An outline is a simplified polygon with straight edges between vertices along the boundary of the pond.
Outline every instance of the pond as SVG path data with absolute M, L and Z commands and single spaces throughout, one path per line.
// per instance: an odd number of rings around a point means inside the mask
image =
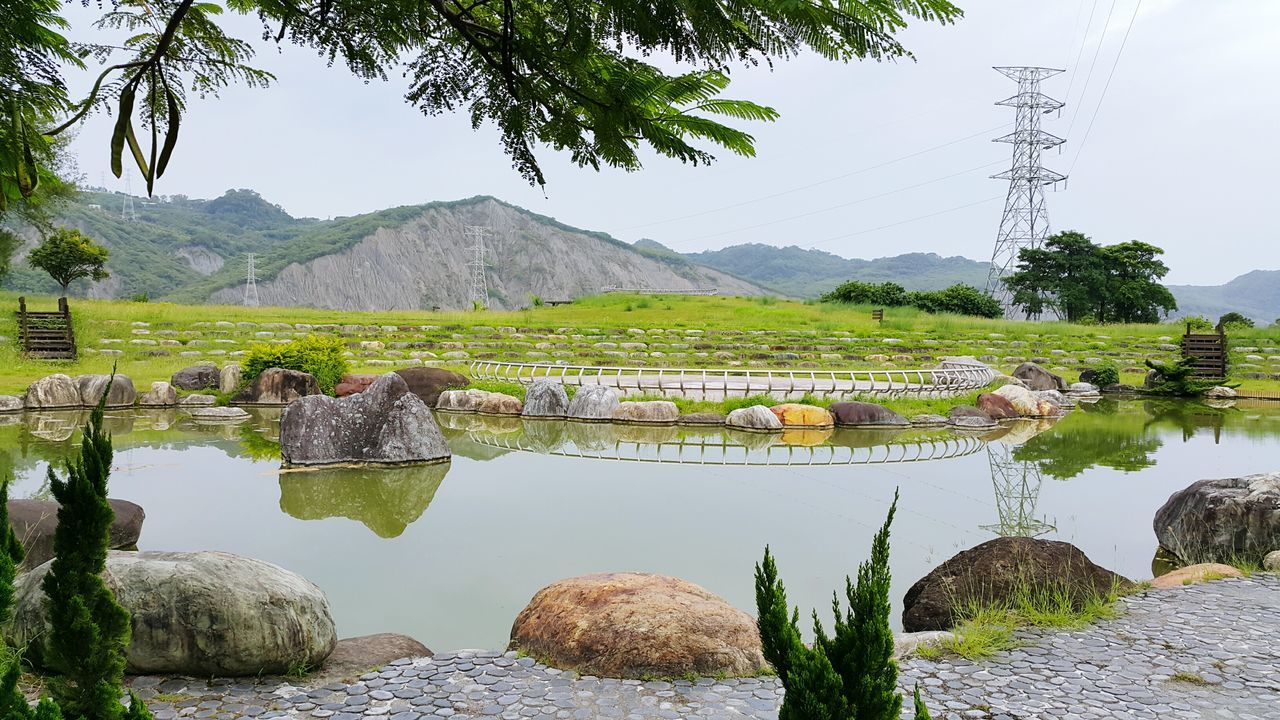
M 536 591 L 556 579 L 597 571 L 646 571 L 688 578 L 753 613 L 752 570 L 766 543 L 772 546 L 793 602 L 826 611 L 832 593 L 865 557 L 896 489 L 902 494 L 892 536 L 893 596 L 897 602 L 914 581 L 957 552 L 1004 533 L 1072 541 L 1098 563 L 1132 578 L 1149 577 L 1156 544 L 1151 517 L 1170 494 L 1196 480 L 1275 470 L 1280 456 L 1280 403 L 1215 409 L 1198 403 L 1105 400 L 1082 407 L 1055 423 L 1024 423 L 984 435 L 958 435 L 947 430 L 801 432 L 771 439 L 714 428 L 645 428 L 443 415 L 439 418 L 456 456 L 450 464 L 408 468 L 281 472 L 275 448 L 279 410 L 257 410 L 246 426 L 200 426 L 180 412 L 109 412 L 116 452 L 110 495 L 140 503 L 148 513 L 139 546 L 155 550 L 221 550 L 269 560 L 311 579 L 328 594 L 341 636 L 393 631 L 412 635 L 436 650 L 505 647 L 511 622 Z M 83 413 L 30 413 L 0 419 L 0 459 L 15 468 L 14 498 L 41 494 L 47 465 L 76 450 Z

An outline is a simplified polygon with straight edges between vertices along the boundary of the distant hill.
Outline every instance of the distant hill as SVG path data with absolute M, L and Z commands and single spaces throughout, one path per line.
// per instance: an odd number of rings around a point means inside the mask
M 1269 324 L 1280 318 L 1280 270 L 1254 270 L 1218 286 L 1173 285 L 1169 287 L 1178 303 L 1178 315 L 1202 315 L 1214 320 L 1229 311 L 1239 312 L 1260 323 Z
M 932 253 L 911 253 L 871 260 L 849 259 L 824 251 L 793 246 L 782 247 L 760 244 L 741 244 L 718 250 L 686 254 L 690 260 L 768 286 L 786 295 L 805 298 L 816 297 L 847 280 L 854 279 L 869 282 L 895 281 L 910 290 L 931 290 L 944 288 L 957 283 L 966 283 L 980 288 L 986 285 L 990 264 L 958 256 L 945 257 Z M 651 243 L 650 248 L 661 245 L 652 241 L 639 241 Z

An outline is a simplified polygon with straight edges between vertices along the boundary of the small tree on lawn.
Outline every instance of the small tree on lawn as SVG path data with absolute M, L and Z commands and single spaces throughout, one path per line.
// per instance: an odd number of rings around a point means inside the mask
M 42 583 L 50 626 L 43 659 L 46 666 L 58 673 L 48 682 L 54 698 L 68 717 L 89 720 L 138 720 L 151 717 L 143 702 L 131 693 L 129 709 L 120 704 L 126 650 L 130 639 L 130 618 L 102 578 L 109 547 L 109 529 L 115 515 L 107 500 L 107 485 L 113 456 L 112 441 L 103 429 L 104 403 L 110 389 L 108 385 L 83 430 L 80 458 L 66 464 L 66 480 L 58 478 L 51 466 L 48 475 L 53 494 L 60 505 L 54 539 L 54 559 Z
M 74 228 L 60 227 L 49 234 L 43 242 L 28 254 L 27 261 L 30 266 L 46 271 L 61 287 L 62 294 L 67 295 L 69 285 L 77 279 L 89 278 L 95 281 L 106 279 L 109 275 L 105 267 L 109 254 L 108 250 Z
M 779 714 L 781 720 L 898 720 L 904 700 L 897 689 L 898 666 L 893 658 L 894 641 L 889 621 L 890 605 L 889 534 L 898 499 L 896 492 L 885 522 L 874 538 L 871 558 L 859 566 L 856 582 L 846 577 L 847 610 L 842 610 L 839 598 L 833 594 L 834 634 L 828 637 L 815 611 L 813 615 L 815 642 L 806 648 L 800 636 L 798 608 L 789 613 L 785 590 L 778 576 L 776 564 L 767 546 L 762 564 L 757 564 L 755 581 L 759 628 L 764 656 L 773 666 L 785 688 L 784 702 Z M 917 720 L 930 718 L 927 710 L 917 693 L 914 712 Z

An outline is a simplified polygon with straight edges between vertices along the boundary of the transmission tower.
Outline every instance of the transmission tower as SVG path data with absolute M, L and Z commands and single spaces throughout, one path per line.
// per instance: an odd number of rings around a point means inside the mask
M 1012 447 L 997 443 L 989 443 L 987 449 L 999 520 L 997 524 L 981 527 L 1001 537 L 1036 537 L 1057 529 L 1051 524 L 1035 517 L 1042 480 L 1039 465 L 1033 461 L 1014 460 Z
M 992 260 L 987 287 L 988 293 L 1001 302 L 1009 315 L 1012 308 L 1012 295 L 1001 280 L 1016 266 L 1020 249 L 1039 247 L 1048 236 L 1049 222 L 1043 187 L 1066 180 L 1066 176 L 1041 166 L 1041 151 L 1061 145 L 1065 140 L 1043 131 L 1040 126 L 1042 115 L 1062 109 L 1064 103 L 1044 95 L 1040 89 L 1041 81 L 1065 71 L 1040 67 L 998 67 L 993 68 L 1018 84 L 1018 94 L 995 104 L 1016 109 L 1015 130 L 994 140 L 1013 145 L 1011 169 L 991 177 L 1009 181 L 1009 189 Z
M 244 289 L 243 302 L 244 306 L 259 306 L 260 303 L 256 281 L 255 253 L 248 253 L 247 258 L 247 271 L 246 284 Z
M 475 307 L 485 307 L 488 303 L 488 292 L 486 275 L 485 252 L 485 241 L 491 232 L 490 228 L 483 226 L 465 226 L 464 237 L 471 241 L 473 252 L 472 259 L 468 264 L 470 271 L 470 299 Z
M 127 170 L 124 177 L 125 183 L 125 191 L 122 203 L 122 208 L 121 219 L 129 221 L 137 221 L 137 215 L 131 190 L 131 175 Z

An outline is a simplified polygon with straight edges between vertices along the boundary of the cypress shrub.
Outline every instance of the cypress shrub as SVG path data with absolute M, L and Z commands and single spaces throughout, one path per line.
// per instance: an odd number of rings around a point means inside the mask
M 813 617 L 815 641 L 810 649 L 803 644 L 799 629 L 799 609 L 794 609 L 789 616 L 785 590 L 768 546 L 762 563 L 756 566 L 755 581 L 759 629 L 765 658 L 773 665 L 786 691 L 779 720 L 898 720 L 904 700 L 897 689 L 898 666 L 893 658 L 894 640 L 889 620 L 890 604 L 889 534 L 898 499 L 896 492 L 886 520 L 874 538 L 870 559 L 859 566 L 856 583 L 846 576 L 845 596 L 849 608 L 842 610 L 838 595 L 833 593 L 834 633 L 828 636 L 815 610 Z M 916 718 L 930 717 L 917 691 L 915 702 Z

